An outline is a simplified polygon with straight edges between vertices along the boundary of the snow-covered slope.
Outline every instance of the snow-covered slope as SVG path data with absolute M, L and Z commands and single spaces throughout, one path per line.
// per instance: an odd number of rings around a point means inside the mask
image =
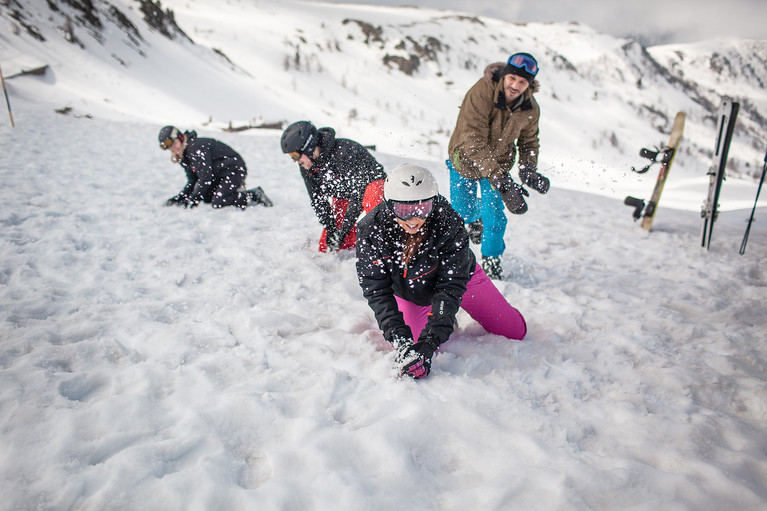
M 440 11 L 369 8 L 294 2 L 174 0 L 153 11 L 149 2 L 93 1 L 9 1 L 0 6 L 0 57 L 17 125 L 0 122 L 0 491 L 3 509 L 215 510 L 525 510 L 538 511 L 764 509 L 767 504 L 767 365 L 766 330 L 767 208 L 758 209 L 745 256 L 737 253 L 756 190 L 753 180 L 727 180 L 728 203 L 742 209 L 721 212 L 709 253 L 698 248 L 705 165 L 702 153 L 713 144 L 713 127 L 702 105 L 708 83 L 694 93 L 675 67 L 657 67 L 641 47 L 574 25 L 516 25 Z M 488 334 L 462 311 L 452 339 L 439 349 L 430 378 L 419 381 L 397 379 L 390 347 L 384 342 L 357 283 L 353 254 L 321 254 L 315 249 L 320 230 L 295 165 L 279 149 L 280 130 L 221 131 L 224 127 L 307 117 L 382 149 L 373 154 L 388 170 L 411 154 L 434 171 L 442 191 L 449 189 L 442 159 L 460 98 L 487 61 L 500 59 L 520 46 L 538 53 L 542 63 L 543 163 L 553 179 L 550 194 L 530 197 L 530 212 L 510 219 L 499 289 L 526 317 L 530 334 L 521 344 Z M 157 130 L 169 121 L 231 144 L 249 163 L 248 186 L 262 185 L 275 202 L 273 209 L 164 208 L 163 201 L 184 186 L 184 172 L 157 147 Z M 626 190 L 649 193 L 654 176 L 643 181 L 628 172 L 639 145 L 662 142 L 668 120 L 678 108 L 689 112 L 689 130 L 650 235 L 638 227 L 621 201 Z M 764 153 L 748 144 L 747 115 L 732 157 L 758 165 Z M 413 63 L 417 45 L 426 50 L 411 77 L 396 62 Z M 48 64 L 44 75 L 17 74 Z M 705 66 L 705 56 L 678 65 Z
M 555 187 L 545 197 L 532 197 L 528 214 L 510 219 L 503 264 L 509 277 L 498 288 L 526 317 L 530 334 L 522 344 L 490 335 L 462 311 L 457 331 L 435 356 L 432 374 L 424 381 L 398 380 L 393 372 L 393 358 L 359 289 L 352 254 L 320 254 L 315 249 L 320 230 L 294 164 L 276 149 L 280 132 L 255 129 L 250 136 L 207 129 L 200 132 L 230 143 L 251 163 L 248 185 L 262 185 L 276 203 L 271 209 L 164 208 L 163 201 L 184 186 L 183 171 L 155 146 L 155 124 L 66 117 L 19 99 L 20 126 L 0 125 L 0 435 L 0 493 L 4 509 L 216 510 L 387 511 L 396 508 L 441 511 L 526 509 L 532 511 L 763 509 L 767 502 L 767 352 L 765 348 L 767 236 L 766 209 L 759 210 L 746 255 L 736 253 L 745 228 L 746 210 L 722 213 L 708 254 L 698 249 L 699 215 L 661 207 L 650 236 L 632 222 L 620 201 Z M 376 157 L 389 169 L 402 159 L 376 151 Z M 447 190 L 446 176 L 437 172 L 440 189 Z
M 51 104 L 57 108 L 68 106 L 78 113 L 103 117 L 141 119 L 162 123 L 171 118 L 180 123 L 202 123 L 212 115 L 222 118 L 232 118 L 244 112 L 257 112 L 270 117 L 286 114 L 273 98 L 252 93 L 257 84 L 249 74 L 212 49 L 193 43 L 166 14 L 153 23 L 167 32 L 167 36 L 147 24 L 137 2 L 103 2 L 91 11 L 78 10 L 67 3 L 33 1 L 21 3 L 21 8 L 2 11 L 0 38 L 4 59 L 3 64 L 5 75 L 11 75 L 35 65 L 49 65 L 43 78 L 26 76 L 10 78 L 6 82 L 12 94 Z M 21 21 L 31 29 L 20 28 Z
M 207 125 L 219 128 L 289 122 L 304 118 L 391 153 L 441 161 L 464 93 L 480 76 L 485 64 L 505 59 L 512 52 L 526 49 L 537 56 L 541 64 L 541 165 L 560 185 L 615 196 L 648 194 L 655 176 L 636 177 L 629 169 L 642 163 L 637 155 L 640 147 L 665 144 L 673 115 L 680 109 L 688 114 L 684 140 L 672 175 L 670 205 L 691 207 L 685 200 L 675 203 L 674 185 L 692 189 L 703 198 L 715 135 L 712 116 L 723 94 L 742 101 L 739 127 L 730 160 L 731 176 L 752 177 L 760 167 L 767 106 L 764 90 L 767 42 L 730 40 L 645 49 L 636 42 L 613 38 L 576 24 L 516 24 L 449 11 L 328 4 L 287 0 L 279 2 L 255 1 L 168 0 L 159 5 L 146 0 L 74 4 L 38 1 L 16 2 L 1 12 L 0 46 L 7 74 L 33 62 L 50 66 L 44 77 L 17 77 L 7 80 L 11 95 L 46 102 L 57 108 L 69 106 L 77 113 L 112 118 L 116 112 L 130 118 L 195 127 Z M 725 194 L 723 208 L 745 207 L 745 201 L 733 201 Z M 589 162 L 587 173 L 574 171 Z

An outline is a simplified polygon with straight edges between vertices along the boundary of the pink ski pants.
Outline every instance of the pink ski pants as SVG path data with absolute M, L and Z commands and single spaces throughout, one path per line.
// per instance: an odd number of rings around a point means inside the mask
M 522 340 L 526 334 L 526 323 L 521 313 L 508 303 L 482 269 L 478 263 L 472 277 L 468 282 L 466 291 L 463 296 L 461 307 L 474 319 L 490 333 L 503 336 L 510 339 Z M 431 311 L 431 306 L 420 306 L 396 296 L 399 309 L 403 314 L 405 323 L 410 327 L 416 342 L 428 320 L 428 315 Z

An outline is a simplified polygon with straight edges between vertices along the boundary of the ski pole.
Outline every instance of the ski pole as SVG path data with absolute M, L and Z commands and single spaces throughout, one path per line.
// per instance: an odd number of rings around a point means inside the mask
M 10 122 L 12 127 L 15 127 L 10 104 L 7 90 L 1 68 L 0 71 L 0 82 L 2 83 L 2 87 L 4 92 L 6 102 L 9 114 Z
M 763 169 L 759 184 L 757 191 L 755 202 L 742 243 L 739 252 L 742 256 L 745 253 L 747 242 L 749 235 L 751 226 L 753 221 L 756 208 L 759 196 L 763 182 L 764 182 L 765 174 L 767 171 L 767 152 L 765 156 Z

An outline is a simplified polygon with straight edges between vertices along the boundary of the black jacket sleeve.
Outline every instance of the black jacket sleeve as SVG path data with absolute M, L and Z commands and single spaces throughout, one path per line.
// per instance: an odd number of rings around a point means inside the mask
M 213 156 L 211 148 L 208 144 L 196 144 L 188 148 L 190 165 L 197 174 L 197 180 L 191 194 L 192 200 L 201 201 L 212 192 L 214 183 L 215 171 L 213 163 Z
M 311 205 L 319 221 L 326 229 L 335 230 L 335 222 L 329 200 L 329 196 L 324 191 L 321 177 L 319 173 L 305 170 L 299 164 L 299 169 L 309 195 Z
M 349 201 L 340 230 L 345 236 L 353 229 L 363 209 L 362 203 L 367 186 L 374 180 L 386 178 L 383 167 L 367 150 L 357 142 L 347 139 L 338 139 L 334 154 L 336 161 L 334 165 L 341 169 L 346 176 L 343 195 Z
M 343 221 L 339 230 L 343 233 L 343 240 L 354 227 L 363 209 L 362 203 L 364 196 L 365 188 L 361 188 L 360 193 L 355 193 L 355 195 L 349 199 L 349 203 L 345 212 Z
M 187 182 L 181 193 L 182 194 L 190 197 L 195 186 L 197 181 L 197 177 L 193 171 L 186 165 L 182 164 L 182 169 L 183 167 L 187 177 Z
M 440 258 L 436 283 L 431 301 L 431 313 L 426 325 L 420 335 L 420 340 L 431 339 L 437 346 L 448 340 L 454 329 L 455 317 L 460 307 L 468 282 L 473 274 L 476 259 L 470 255 L 470 246 L 468 236 L 462 224 L 458 230 L 454 225 L 450 224 L 444 226 L 445 233 L 436 236 L 440 243 L 438 249 Z
M 393 256 L 382 254 L 379 249 L 382 245 L 379 238 L 373 231 L 378 228 L 372 221 L 376 209 L 358 225 L 357 259 L 356 263 L 359 282 L 362 288 L 362 292 L 374 314 L 384 337 L 387 341 L 392 342 L 396 337 L 412 339 L 413 335 L 402 314 L 399 310 L 394 294 L 392 276 L 385 258 Z

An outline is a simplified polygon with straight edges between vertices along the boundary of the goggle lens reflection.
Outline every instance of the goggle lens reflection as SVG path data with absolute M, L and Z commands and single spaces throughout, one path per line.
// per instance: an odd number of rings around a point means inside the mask
M 406 203 L 393 201 L 389 201 L 390 206 L 392 211 L 396 217 L 404 221 L 410 220 L 411 218 L 416 217 L 425 220 L 433 210 L 433 199 L 428 199 L 424 201 L 416 203 Z
M 526 69 L 531 75 L 536 75 L 538 71 L 538 66 L 535 60 L 528 56 L 523 54 L 515 54 L 510 57 L 507 63 L 516 67 Z

